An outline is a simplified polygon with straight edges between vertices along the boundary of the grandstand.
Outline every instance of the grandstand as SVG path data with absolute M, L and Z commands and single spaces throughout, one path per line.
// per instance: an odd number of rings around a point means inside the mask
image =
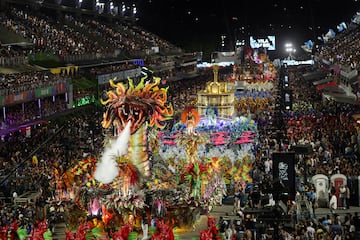
M 169 42 L 142 28 L 130 17 L 99 14 L 89 10 L 80 10 L 74 6 L 61 7 L 41 1 L 32 1 L 0 0 L 0 105 L 2 109 L 0 116 L 0 152 L 10 159 L 3 167 L 9 172 L 26 176 L 35 182 L 48 183 L 47 175 L 35 176 L 37 173 L 23 171 L 23 165 L 32 168 L 31 163 L 20 159 L 28 160 L 28 156 L 22 158 L 20 152 L 24 155 L 51 136 L 56 138 L 44 153 L 38 153 L 45 159 L 40 165 L 45 172 L 47 167 L 55 163 L 66 169 L 78 159 L 89 154 L 95 154 L 102 145 L 100 130 L 98 104 L 103 92 L 109 88 L 108 80 L 124 81 L 128 77 L 138 80 L 141 76 L 148 75 L 160 76 L 163 80 L 161 86 L 169 86 L 169 99 L 172 103 L 175 111 L 174 122 L 179 119 L 182 110 L 195 100 L 197 91 L 202 90 L 211 75 L 210 71 L 199 72 L 196 66 L 199 60 L 197 54 L 186 52 Z M 331 103 L 320 110 L 332 110 L 331 114 L 339 114 L 336 102 L 350 104 L 340 109 L 358 110 L 360 91 L 358 86 L 360 65 L 359 26 L 355 25 L 322 45 L 314 53 L 313 58 L 316 63 L 312 66 L 300 67 L 296 70 L 298 75 L 290 77 L 301 79 L 301 83 L 309 87 L 309 91 L 297 92 L 294 101 L 300 110 L 294 115 L 313 110 L 310 106 L 313 100 L 317 101 L 320 94 Z M 34 203 L 38 197 L 36 188 L 42 184 L 22 187 L 23 192 L 15 203 Z M 5 193 L 0 192 L 0 200 L 7 200 L 12 184 L 8 184 Z M 237 92 L 237 98 L 248 97 L 252 92 Z M 304 103 L 299 100 L 306 94 L 311 97 L 310 103 Z M 62 114 L 72 116 L 72 121 L 57 118 Z M 1 170 L 0 175 L 1 182 L 5 182 L 8 176 Z M 12 178 L 9 182 L 18 181 L 25 186 L 23 178 Z M 73 146 L 74 142 L 80 147 L 80 151 L 74 151 Z M 270 93 L 263 92 L 260 96 L 270 98 Z M 281 111 L 275 105 L 273 114 Z M 0 156 L 1 163 L 8 161 Z M 59 129 L 67 129 L 58 134 Z M 17 141 L 22 144 L 10 144 Z M 344 138 L 350 133 L 344 133 Z M 31 143 L 32 138 L 37 140 Z M 278 146 L 279 141 L 273 145 Z
M 67 6 L 63 7 L 45 2 L 27 1 L 13 1 L 2 0 L 0 16 L 0 39 L 1 45 L 0 52 L 1 94 L 0 103 L 3 108 L 3 114 L 1 114 L 2 128 L 45 117 L 42 108 L 50 103 L 54 105 L 52 113 L 91 103 L 98 99 L 102 90 L 106 89 L 109 79 L 116 77 L 117 81 L 124 81 L 128 77 L 137 78 L 142 75 L 141 67 L 145 65 L 152 69 L 155 74 L 170 81 L 196 76 L 196 57 L 185 53 L 179 48 L 174 45 L 137 25 L 132 18 L 122 16 L 102 15 L 90 10 L 81 10 Z M 9 116 L 10 112 L 16 113 L 20 116 Z M 34 113 L 28 114 L 23 114 L 30 109 Z
M 95 101 L 107 87 L 108 79 L 116 77 L 117 81 L 122 81 L 128 77 L 137 78 L 144 74 L 141 67 L 145 66 L 152 70 L 153 74 L 161 77 L 167 81 L 173 81 L 197 77 L 199 73 L 195 67 L 199 61 L 197 53 L 186 53 L 171 43 L 144 29 L 136 24 L 136 19 L 118 14 L 99 13 L 96 8 L 83 9 L 64 2 L 63 6 L 47 1 L 32 1 L 2 0 L 0 16 L 0 50 L 1 94 L 0 103 L 3 108 L 2 120 L 3 126 L 8 126 L 8 113 L 12 111 L 23 112 L 30 107 L 41 108 L 43 102 L 51 102 L 55 105 L 60 105 L 66 107 L 53 107 L 54 111 L 61 109 L 65 110 Z M 360 55 L 360 51 L 357 45 L 360 30 L 357 24 L 353 23 L 349 28 L 317 48 L 314 58 L 318 67 L 316 76 L 312 73 L 308 73 L 316 85 L 323 93 L 325 97 L 344 102 L 357 103 L 358 89 L 358 74 Z M 44 117 L 41 109 L 38 113 L 29 115 L 33 120 Z M 322 85 L 329 82 L 336 83 L 336 86 Z M 19 125 L 25 117 L 17 117 Z

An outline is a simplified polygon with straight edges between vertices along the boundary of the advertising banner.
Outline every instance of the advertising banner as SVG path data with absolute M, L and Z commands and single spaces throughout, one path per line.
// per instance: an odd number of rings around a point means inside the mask
M 10 95 L 2 96 L 2 101 L 0 98 L 0 102 L 2 106 L 6 105 L 10 105 L 17 104 L 32 100 L 34 97 L 34 92 L 32 91 L 26 91 L 19 93 Z
M 273 180 L 275 181 L 279 181 L 285 188 L 285 192 L 286 190 L 289 195 L 289 199 L 290 199 L 294 200 L 296 192 L 295 181 L 295 153 L 293 152 L 275 152 L 272 154 L 273 164 Z
M 35 90 L 35 97 L 38 98 L 49 96 L 51 96 L 54 89 L 56 91 L 53 87 L 45 87 L 43 88 L 39 88 Z
M 46 87 L 40 88 L 33 90 L 26 91 L 14 94 L 8 95 L 4 95 L 0 96 L 0 106 L 6 106 L 26 102 L 39 98 L 58 95 L 59 94 L 65 93 L 67 89 L 67 84 L 65 83 L 60 83 L 53 86 Z
M 35 92 L 35 96 L 36 98 L 40 98 L 49 96 L 53 96 L 58 94 L 63 93 L 66 91 L 66 84 L 64 83 L 59 83 L 61 84 L 57 84 L 54 86 L 45 87 L 36 89 Z
M 141 68 L 136 68 L 134 69 L 133 69 L 117 72 L 112 73 L 108 74 L 97 75 L 98 84 L 101 85 L 108 83 L 110 79 L 112 79 L 116 77 L 117 81 L 121 81 L 127 79 L 128 77 L 131 78 L 137 77 L 141 75 Z

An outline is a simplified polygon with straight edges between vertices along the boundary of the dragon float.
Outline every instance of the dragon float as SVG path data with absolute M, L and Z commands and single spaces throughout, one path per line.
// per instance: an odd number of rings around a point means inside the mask
M 126 145 L 124 153 L 115 152 L 122 160 L 117 169 L 123 170 L 124 176 L 129 176 L 125 173 L 130 169 L 120 165 L 130 164 L 136 167 L 142 177 L 150 177 L 150 165 L 148 151 L 148 140 L 147 131 L 149 127 L 156 127 L 162 129 L 166 126 L 166 120 L 170 120 L 173 114 L 173 109 L 171 104 L 167 102 L 167 88 L 159 88 L 161 79 L 154 76 L 152 81 L 146 81 L 148 77 L 143 77 L 137 85 L 134 85 L 134 81 L 128 77 L 128 84 L 126 85 L 121 82 L 115 83 L 115 79 L 110 80 L 110 85 L 113 89 L 107 92 L 105 98 L 101 99 L 101 103 L 107 107 L 103 117 L 102 125 L 105 129 L 114 126 L 117 130 L 117 134 L 128 132 L 128 147 L 126 147 L 127 143 L 126 136 L 114 144 Z M 95 178 L 101 182 L 103 182 L 101 177 L 95 171 Z M 127 126 L 129 131 L 125 131 Z
M 144 77 L 137 83 L 129 78 L 127 83 L 117 82 L 115 78 L 109 81 L 111 89 L 102 95 L 101 103 L 105 106 L 102 122 L 102 126 L 106 131 L 104 149 L 100 156 L 89 156 L 63 174 L 60 170 L 58 175 L 62 177 L 66 186 L 68 197 L 75 206 L 69 210 L 69 236 L 77 226 L 79 234 L 95 234 L 89 230 L 84 230 L 75 222 L 81 217 L 85 218 L 101 217 L 104 227 L 124 226 L 128 224 L 138 230 L 139 217 L 146 213 L 149 222 L 153 216 L 158 220 L 163 220 L 172 227 L 190 227 L 196 222 L 201 212 L 208 213 L 216 204 L 221 203 L 222 198 L 226 192 L 226 187 L 223 180 L 226 175 L 234 176 L 238 169 L 248 172 L 243 167 L 231 168 L 232 164 L 224 164 L 222 158 L 200 156 L 202 147 L 211 146 L 211 137 L 198 130 L 205 126 L 198 126 L 201 117 L 194 107 L 188 107 L 181 113 L 181 122 L 186 125 L 184 131 L 180 131 L 169 138 L 174 140 L 176 147 L 185 151 L 184 160 L 171 162 L 169 158 L 163 158 L 158 148 L 163 144 L 161 135 L 166 131 L 156 133 L 156 129 L 165 129 L 166 121 L 172 118 L 173 112 L 172 106 L 167 100 L 167 88 L 162 88 L 160 78 L 154 77 L 150 79 Z M 170 228 L 160 228 L 154 237 L 158 237 Z M 129 232 L 119 228 L 115 233 L 124 236 Z

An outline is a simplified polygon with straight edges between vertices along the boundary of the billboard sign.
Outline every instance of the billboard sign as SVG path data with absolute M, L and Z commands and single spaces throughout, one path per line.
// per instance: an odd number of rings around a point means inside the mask
M 295 182 L 295 153 L 293 152 L 275 152 L 272 154 L 273 164 L 273 178 L 274 180 L 278 180 L 285 186 L 291 200 L 295 198 L 296 191 Z
M 275 36 L 267 36 L 263 38 L 256 38 L 252 36 L 250 36 L 250 46 L 255 49 L 260 48 L 265 48 L 268 50 L 276 50 L 275 43 Z

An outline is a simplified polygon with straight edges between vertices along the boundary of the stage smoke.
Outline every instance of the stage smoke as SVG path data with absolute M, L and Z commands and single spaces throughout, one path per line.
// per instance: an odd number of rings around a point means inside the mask
M 130 136 L 131 121 L 129 121 L 126 126 L 114 142 L 111 143 L 110 146 L 105 148 L 101 158 L 101 161 L 97 163 L 97 166 L 94 174 L 94 178 L 98 181 L 106 184 L 112 182 L 116 178 L 119 173 L 119 169 L 116 162 L 117 158 L 126 154 L 128 149 L 128 144 Z

